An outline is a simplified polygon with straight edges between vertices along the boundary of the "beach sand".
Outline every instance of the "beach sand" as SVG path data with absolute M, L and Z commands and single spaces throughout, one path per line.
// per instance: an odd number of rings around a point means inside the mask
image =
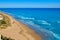
M 37 34 L 34 30 L 31 29 L 26 25 L 16 20 L 12 17 L 6 14 L 2 13 L 3 15 L 8 17 L 10 20 L 9 20 L 11 24 L 11 26 L 9 26 L 4 29 L 0 29 L 0 34 L 9 38 L 11 38 L 17 40 L 42 40 L 41 36 Z

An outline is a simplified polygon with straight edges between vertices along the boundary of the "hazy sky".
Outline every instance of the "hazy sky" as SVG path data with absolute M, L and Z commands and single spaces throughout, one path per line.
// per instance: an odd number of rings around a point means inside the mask
M 0 0 L 0 8 L 60 8 L 60 0 Z

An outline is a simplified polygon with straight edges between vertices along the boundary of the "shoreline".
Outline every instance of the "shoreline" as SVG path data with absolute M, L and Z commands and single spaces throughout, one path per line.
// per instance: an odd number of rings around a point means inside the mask
M 10 18 L 11 23 L 11 27 L 9 27 L 5 29 L 0 29 L 1 30 L 0 33 L 5 36 L 7 37 L 11 37 L 12 39 L 19 40 L 42 40 L 41 36 L 38 35 L 35 31 L 31 29 L 26 25 L 21 22 L 16 20 L 12 17 L 9 15 L 3 13 L 3 15 L 4 15 Z M 18 28 L 18 26 L 19 26 L 19 27 Z M 6 33 L 5 34 L 5 32 L 6 32 Z

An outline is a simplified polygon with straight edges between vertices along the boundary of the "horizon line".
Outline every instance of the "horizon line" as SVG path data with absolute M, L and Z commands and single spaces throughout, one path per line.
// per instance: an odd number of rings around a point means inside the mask
M 59 7 L 59 9 L 60 9 L 60 8 Z

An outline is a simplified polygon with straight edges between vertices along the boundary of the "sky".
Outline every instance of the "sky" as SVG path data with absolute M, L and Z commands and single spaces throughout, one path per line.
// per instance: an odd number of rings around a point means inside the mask
M 60 0 L 0 0 L 0 8 L 60 8 Z

